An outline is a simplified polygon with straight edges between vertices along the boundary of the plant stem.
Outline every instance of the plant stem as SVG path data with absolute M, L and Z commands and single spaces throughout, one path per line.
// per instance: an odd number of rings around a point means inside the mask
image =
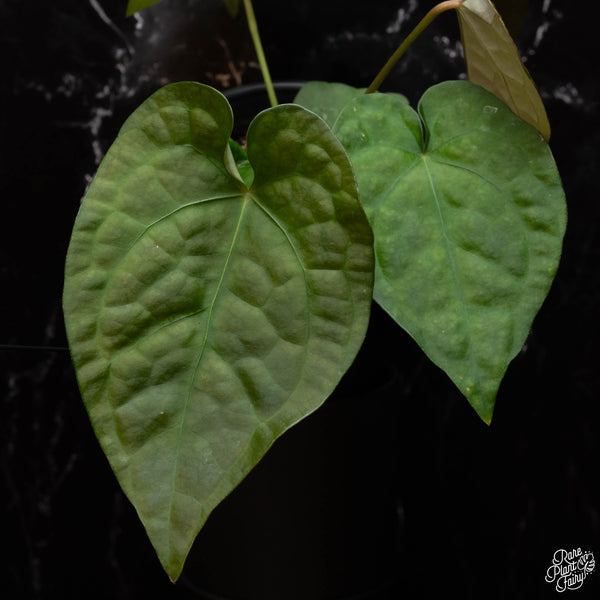
M 456 9 L 462 4 L 463 0 L 448 0 L 440 3 L 431 9 L 412 31 L 390 58 L 367 89 L 365 93 L 372 93 L 378 90 L 380 86 L 395 65 L 409 47 L 415 40 L 431 23 L 438 15 L 448 10 Z
M 276 106 L 278 103 L 277 99 L 270 75 L 263 49 L 251 0 L 243 0 L 248 26 L 252 39 L 260 66 L 270 103 L 272 107 Z

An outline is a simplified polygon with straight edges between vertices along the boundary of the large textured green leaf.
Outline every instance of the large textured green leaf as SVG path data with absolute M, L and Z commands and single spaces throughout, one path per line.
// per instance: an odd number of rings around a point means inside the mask
M 490 423 L 498 387 L 510 361 L 520 351 L 536 314 L 549 289 L 559 261 L 566 220 L 565 200 L 558 173 L 548 146 L 537 131 L 521 120 L 493 95 L 470 82 L 449 82 L 430 88 L 419 103 L 420 116 L 404 102 L 386 94 L 355 96 L 338 117 L 333 129 L 347 149 L 354 166 L 363 203 L 374 231 L 376 256 L 375 299 L 406 329 L 435 363 L 445 370 L 485 422 Z
M 192 542 L 213 508 L 238 484 L 280 434 L 325 401 L 353 360 L 366 332 L 373 282 L 372 233 L 358 199 L 352 168 L 343 147 L 320 118 L 299 106 L 287 105 L 267 110 L 254 119 L 248 133 L 248 158 L 256 175 L 250 189 L 240 180 L 228 143 L 232 125 L 231 109 L 222 94 L 201 84 L 183 83 L 163 87 L 131 115 L 103 161 L 78 214 L 67 257 L 64 296 L 65 324 L 80 387 L 97 436 L 124 490 L 134 504 L 163 565 L 173 581 L 178 577 Z
M 522 62 L 518 51 L 502 19 L 490 0 L 463 0 L 457 10 L 469 80 L 483 87 L 503 100 L 516 114 L 539 130 L 547 141 L 550 136 L 550 126 L 544 106 L 534 83 Z

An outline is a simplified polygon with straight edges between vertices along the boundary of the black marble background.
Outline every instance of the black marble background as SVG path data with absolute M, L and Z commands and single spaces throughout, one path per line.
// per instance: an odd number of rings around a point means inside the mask
M 597 27 L 579 2 L 534 0 L 498 3 L 514 26 L 517 43 L 546 103 L 553 130 L 551 145 L 563 178 L 569 209 L 569 224 L 559 274 L 522 353 L 515 359 L 501 388 L 492 427 L 484 426 L 443 374 L 428 362 L 408 337 L 393 329 L 379 310 L 360 359 L 365 366 L 394 372 L 387 399 L 368 394 L 352 408 L 363 427 L 344 426 L 345 471 L 357 491 L 339 497 L 340 511 L 354 510 L 344 542 L 332 541 L 330 555 L 316 547 L 306 563 L 267 556 L 252 532 L 248 552 L 236 552 L 236 492 L 216 511 L 199 540 L 207 554 L 215 537 L 222 544 L 212 557 L 229 581 L 242 581 L 244 567 L 278 586 L 258 597 L 240 594 L 230 600 L 292 600 L 312 577 L 309 567 L 361 583 L 354 591 L 343 586 L 336 592 L 302 592 L 307 600 L 410 598 L 552 598 L 561 596 L 543 579 L 555 549 L 583 547 L 600 558 L 600 500 L 598 473 L 600 419 L 599 328 L 600 197 Z M 169 0 L 125 20 L 125 0 L 62 0 L 31 2 L 0 0 L 0 299 L 0 441 L 1 539 L 0 597 L 4 599 L 106 599 L 218 597 L 193 593 L 185 582 L 172 586 L 164 575 L 132 507 L 123 496 L 97 444 L 79 396 L 66 346 L 60 304 L 64 257 L 79 202 L 102 157 L 127 115 L 159 85 L 188 78 L 224 88 L 261 81 L 242 15 L 231 21 L 218 0 Z M 366 86 L 393 49 L 434 3 L 421 0 L 298 0 L 288 3 L 254 0 L 274 80 L 324 79 Z M 456 19 L 447 13 L 420 38 L 384 86 L 416 101 L 426 88 L 439 80 L 465 77 Z M 288 490 L 261 488 L 262 470 L 242 484 L 240 495 L 252 484 L 265 499 L 281 497 L 284 504 L 307 492 L 316 514 L 329 492 L 313 488 L 303 478 L 321 467 L 320 456 L 287 460 L 282 442 L 267 458 L 289 476 Z M 395 496 L 393 536 L 373 537 L 379 510 L 369 501 L 378 485 Z M 320 412 L 287 436 L 302 448 L 313 443 L 311 424 L 345 422 L 344 412 L 332 412 L 342 402 L 335 398 Z M 600 574 L 598 567 L 579 590 L 564 593 L 573 599 L 598 597 Z M 363 550 L 358 561 L 335 547 L 350 540 Z M 373 417 L 392 403 L 387 423 Z M 51 347 L 43 350 L 8 348 L 11 344 Z M 220 592 L 214 578 L 207 587 Z M 255 520 L 250 506 L 244 518 Z

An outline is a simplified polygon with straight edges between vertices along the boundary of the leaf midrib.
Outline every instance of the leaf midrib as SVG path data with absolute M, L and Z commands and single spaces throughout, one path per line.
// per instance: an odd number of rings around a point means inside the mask
M 177 440 L 177 445 L 174 457 L 174 463 L 171 488 L 172 490 L 169 512 L 170 518 L 173 518 L 174 508 L 173 500 L 174 500 L 176 489 L 176 476 L 179 469 L 179 465 L 183 435 L 183 431 L 187 413 L 191 400 L 193 387 L 207 346 L 211 325 L 212 314 L 218 297 L 219 297 L 223 284 L 239 235 L 246 210 L 250 200 L 248 196 L 243 198 L 238 218 L 232 238 L 227 255 L 224 262 L 220 277 L 210 304 L 208 310 L 204 335 L 199 352 L 199 355 L 190 378 L 185 400 L 181 412 L 180 422 L 178 427 Z
M 427 156 L 423 153 L 422 161 L 436 207 L 446 249 L 446 253 L 449 258 L 451 267 L 454 284 L 460 303 L 462 310 L 464 323 L 467 330 L 467 352 L 470 365 L 469 371 L 473 373 L 473 355 L 471 342 L 470 323 L 470 317 L 467 302 L 462 288 L 460 274 L 456 263 L 454 247 L 447 233 L 447 228 L 445 219 L 442 211 L 440 199 L 439 199 L 432 175 L 429 169 Z

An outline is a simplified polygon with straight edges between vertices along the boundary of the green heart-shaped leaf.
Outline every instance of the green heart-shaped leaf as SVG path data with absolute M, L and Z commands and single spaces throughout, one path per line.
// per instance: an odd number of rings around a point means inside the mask
M 232 126 L 232 112 L 223 95 L 201 84 L 183 83 L 163 87 L 131 115 L 103 161 L 78 214 L 67 257 L 64 296 L 65 323 L 80 388 L 97 435 L 121 485 L 133 503 L 171 580 L 177 579 L 192 542 L 214 507 L 242 480 L 278 436 L 325 401 L 352 362 L 364 338 L 370 310 L 373 276 L 372 233 L 358 199 L 353 172 L 345 151 L 326 124 L 314 114 L 296 105 L 279 106 L 259 114 L 248 131 L 248 158 L 256 173 L 250 189 L 241 181 L 228 142 Z
M 469 80 L 483 87 L 504 101 L 516 114 L 539 130 L 547 141 L 550 136 L 550 126 L 544 106 L 532 78 L 522 62 L 518 51 L 502 19 L 490 0 L 464 0 L 457 9 L 465 58 L 467 66 Z
M 404 102 L 386 94 L 355 96 L 338 117 L 333 129 L 347 149 L 356 172 L 361 198 L 374 231 L 376 256 L 375 300 L 412 336 L 434 362 L 448 374 L 485 422 L 490 423 L 498 387 L 510 361 L 520 351 L 536 314 L 549 289 L 559 262 L 566 221 L 566 207 L 560 179 L 550 150 L 538 132 L 520 119 L 492 94 L 469 82 L 448 82 L 429 89 L 420 102 L 418 114 Z

